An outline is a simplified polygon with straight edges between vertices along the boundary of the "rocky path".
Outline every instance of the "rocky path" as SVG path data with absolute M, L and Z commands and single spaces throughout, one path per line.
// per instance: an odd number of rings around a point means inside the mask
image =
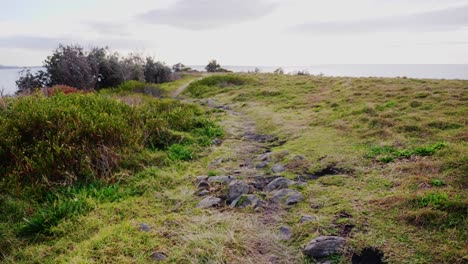
M 317 217 L 310 215 L 297 216 L 297 223 L 286 225 L 285 220 L 286 213 L 304 200 L 303 196 L 300 191 L 306 183 L 300 176 L 293 181 L 281 175 L 288 170 L 286 165 L 282 163 L 286 157 L 294 162 L 301 162 L 304 157 L 290 153 L 286 150 L 278 152 L 272 152 L 272 148 L 285 144 L 274 135 L 262 134 L 257 131 L 256 123 L 246 114 L 232 109 L 230 105 L 219 105 L 212 98 L 198 103 L 223 112 L 221 124 L 226 132 L 224 140 L 215 140 L 217 155 L 206 168 L 206 174 L 197 176 L 194 182 L 197 190 L 193 197 L 198 201 L 198 208 L 210 211 L 232 218 L 232 214 L 239 214 L 234 219 L 241 219 L 250 225 L 248 230 L 256 230 L 248 235 L 248 239 L 245 243 L 254 246 L 249 251 L 249 260 L 243 263 L 305 263 L 305 255 L 315 258 L 323 258 L 338 252 L 346 241 L 339 237 L 321 237 L 317 238 L 304 247 L 293 245 L 295 228 L 307 222 L 317 221 Z M 186 84 L 178 89 L 174 94 L 180 94 L 190 84 Z

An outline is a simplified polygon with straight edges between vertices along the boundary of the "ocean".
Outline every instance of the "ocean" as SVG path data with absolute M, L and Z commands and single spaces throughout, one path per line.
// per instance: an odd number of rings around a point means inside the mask
M 330 65 L 325 64 L 323 65 L 299 66 L 287 66 L 281 67 L 285 73 L 294 73 L 300 71 L 304 71 L 315 75 L 322 74 L 326 76 L 361 77 L 402 77 L 426 79 L 459 79 L 468 80 L 468 64 L 363 64 Z M 4 89 L 4 94 L 14 94 L 17 88 L 15 82 L 18 78 L 20 69 L 0 69 L 0 89 Z M 254 71 L 257 67 L 262 72 L 272 72 L 281 66 L 222 66 L 227 69 L 236 72 L 243 72 Z M 204 66 L 197 65 L 189 67 L 198 70 L 204 70 Z M 33 71 L 39 70 L 42 68 L 34 68 Z

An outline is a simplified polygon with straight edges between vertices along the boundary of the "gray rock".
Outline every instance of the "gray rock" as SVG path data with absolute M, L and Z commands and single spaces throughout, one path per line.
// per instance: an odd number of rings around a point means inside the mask
M 283 177 L 279 177 L 272 181 L 266 186 L 266 190 L 268 191 L 272 191 L 278 189 L 283 189 L 288 187 L 293 184 L 294 184 L 294 181 L 288 179 Z
M 298 192 L 294 190 L 288 189 L 280 189 L 282 190 L 277 190 L 272 192 L 272 197 L 269 199 L 274 203 L 280 203 L 284 201 L 285 206 L 286 205 L 293 205 L 297 203 L 303 199 L 302 195 Z
M 266 152 L 268 153 L 265 153 L 259 156 L 258 159 L 260 161 L 269 161 L 271 156 L 274 153 L 270 152 Z
M 212 143 L 218 146 L 220 146 L 222 144 L 222 140 L 218 138 L 217 138 L 213 140 L 212 139 Z
M 302 215 L 300 221 L 299 219 L 299 223 L 304 223 L 314 221 L 318 220 L 317 219 L 315 216 L 309 215 Z
M 345 243 L 345 239 L 341 237 L 333 236 L 322 236 L 316 238 L 312 240 L 305 246 L 303 250 L 304 254 L 310 257 L 315 258 L 322 258 L 327 257 L 334 254 L 340 253 Z
M 204 208 L 217 207 L 221 205 L 222 200 L 219 198 L 211 196 L 208 196 L 201 201 L 200 201 L 197 207 L 198 208 Z
M 201 197 L 209 195 L 210 192 L 207 190 L 202 190 L 198 192 L 198 196 L 202 196 Z
M 268 161 L 263 161 L 263 162 L 256 164 L 256 169 L 262 169 L 267 167 L 269 163 Z
M 212 168 L 213 168 L 219 165 L 224 161 L 223 158 L 218 158 L 216 159 L 209 164 L 209 167 Z
M 152 260 L 157 261 L 163 261 L 167 259 L 167 255 L 161 252 L 153 252 L 150 257 L 151 257 Z
M 279 164 L 274 164 L 276 165 L 273 165 L 271 169 L 272 171 L 272 172 L 276 173 L 280 173 L 284 171 L 285 171 L 285 167 L 283 165 Z
M 304 160 L 305 158 L 305 157 L 301 155 L 298 155 L 294 156 L 293 160 L 300 161 Z
M 228 191 L 226 198 L 228 202 L 231 202 L 240 197 L 241 195 L 249 193 L 251 189 L 250 185 L 249 185 L 246 183 L 245 182 L 236 180 L 237 181 L 234 181 L 229 184 Z
M 201 181 L 200 183 L 199 181 L 198 187 L 197 185 L 198 190 L 208 190 L 210 187 L 209 183 L 205 181 Z
M 235 208 L 233 207 L 244 208 L 249 207 L 256 208 L 261 206 L 261 202 L 259 198 L 255 195 L 251 194 L 247 195 L 242 195 L 235 200 L 231 203 L 230 207 Z
M 285 226 L 283 226 L 279 228 L 279 232 L 281 240 L 290 240 L 292 236 L 292 233 L 290 228 Z
M 197 179 L 197 183 L 198 182 L 206 181 L 208 178 L 208 176 L 202 175 L 204 176 L 199 176 L 195 179 Z
M 235 180 L 235 178 L 231 176 L 215 176 L 211 177 L 208 177 L 208 183 L 218 183 L 227 184 Z
M 151 227 L 148 224 L 144 223 L 140 223 L 139 226 L 139 230 L 143 232 L 147 232 L 151 231 Z

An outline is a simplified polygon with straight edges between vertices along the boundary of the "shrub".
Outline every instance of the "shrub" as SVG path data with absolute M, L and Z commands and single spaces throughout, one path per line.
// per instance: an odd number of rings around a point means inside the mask
M 16 84 L 18 88 L 17 94 L 25 93 L 29 93 L 33 92 L 38 89 L 45 87 L 49 82 L 49 78 L 47 73 L 41 70 L 33 74 L 30 69 L 25 69 L 20 72 L 20 76 L 18 80 L 17 79 Z
M 211 91 L 215 91 L 214 87 L 222 88 L 234 86 L 238 86 L 247 84 L 251 82 L 251 80 L 244 77 L 239 76 L 235 75 L 214 75 L 195 82 L 191 83 L 187 89 L 190 94 L 195 97 L 201 97 L 206 93 Z
M 172 157 L 185 158 L 189 155 L 173 144 L 194 144 L 207 145 L 212 143 L 212 139 L 223 135 L 222 130 L 205 116 L 198 107 L 170 99 L 152 100 L 148 98 L 140 104 L 131 106 L 117 100 L 95 94 L 67 94 L 59 93 L 48 98 L 40 95 L 8 98 L 5 108 L 0 109 L 0 190 L 17 186 L 35 186 L 44 190 L 61 185 L 71 185 L 76 182 L 93 182 L 99 179 L 110 180 L 113 173 L 121 167 L 122 160 L 129 160 L 126 165 L 136 167 L 130 160 L 137 161 L 143 158 L 131 158 L 147 148 L 162 150 L 171 148 Z
M 162 83 L 171 81 L 173 78 L 171 69 L 160 62 L 155 62 L 153 58 L 149 57 L 146 60 L 145 68 L 144 69 L 144 73 L 146 82 L 151 83 Z
M 205 68 L 207 72 L 218 72 L 222 69 L 220 65 L 221 64 L 218 64 L 216 60 L 211 60 L 207 65 Z
M 78 89 L 78 88 L 73 87 L 64 85 L 57 85 L 50 88 L 46 88 L 42 90 L 43 94 L 47 96 L 52 96 L 59 93 L 62 93 L 66 95 L 68 94 L 79 93 L 83 93 L 83 91 Z
M 139 93 L 152 96 L 153 97 L 165 97 L 168 93 L 155 84 L 146 83 L 138 81 L 131 80 L 123 83 L 118 86 L 119 87 L 113 88 L 103 89 L 100 93 L 107 94 L 128 94 Z
M 134 110 L 128 106 L 113 100 L 91 95 L 74 94 L 66 96 L 59 94 L 50 98 L 29 96 L 11 102 L 8 108 L 0 113 L 5 121 L 0 124 L 0 146 L 2 158 L 0 164 L 20 182 L 49 184 L 54 183 L 70 183 L 76 180 L 87 180 L 91 178 L 108 176 L 117 166 L 124 148 L 137 147 L 141 133 L 133 120 L 135 115 Z
M 59 47 L 55 50 L 51 56 L 48 56 L 44 63 L 44 65 L 50 78 L 50 81 L 48 85 L 55 85 L 62 84 L 72 86 L 81 89 L 93 89 L 96 87 L 97 77 L 95 71 L 90 63 L 84 50 L 81 46 L 75 45 L 65 46 L 60 44 Z

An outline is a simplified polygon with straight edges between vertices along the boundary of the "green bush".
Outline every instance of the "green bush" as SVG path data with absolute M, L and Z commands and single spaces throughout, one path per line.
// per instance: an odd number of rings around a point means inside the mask
M 251 82 L 251 80 L 247 78 L 235 75 L 231 75 L 217 75 L 211 76 L 195 82 L 191 83 L 187 89 L 188 93 L 195 97 L 201 97 L 207 93 L 213 91 L 224 91 L 218 88 L 224 88 L 234 86 L 239 86 L 247 84 Z
M 0 164 L 4 169 L 0 177 L 4 181 L 7 177 L 12 181 L 29 184 L 40 183 L 46 185 L 53 183 L 68 184 L 76 180 L 88 180 L 95 177 L 106 177 L 116 168 L 125 150 L 137 148 L 142 135 L 142 131 L 135 120 L 135 110 L 128 106 L 117 101 L 93 95 L 85 95 L 79 94 L 67 95 L 59 94 L 51 97 L 29 96 L 11 100 L 7 108 L 0 112 L 4 120 L 0 125 Z
M 117 100 L 94 94 L 75 94 L 67 95 L 59 94 L 51 97 L 29 96 L 8 100 L 6 107 L 0 110 L 0 179 L 0 189 L 5 189 L 20 185 L 47 188 L 59 185 L 70 185 L 77 181 L 93 182 L 99 179 L 109 179 L 115 171 L 119 169 L 123 160 L 129 160 L 146 148 L 164 150 L 175 144 L 187 144 L 198 143 L 204 145 L 209 144 L 213 138 L 221 136 L 222 132 L 217 125 L 210 121 L 198 107 L 170 99 L 158 100 L 149 100 L 135 106 L 130 106 Z

